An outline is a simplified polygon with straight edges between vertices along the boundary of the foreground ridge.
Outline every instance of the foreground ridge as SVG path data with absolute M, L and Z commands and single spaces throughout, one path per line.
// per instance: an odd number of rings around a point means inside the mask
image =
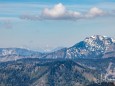
M 23 59 L 15 61 L 6 62 L 0 63 L 0 86 L 101 86 L 105 86 L 107 85 L 103 85 L 107 82 L 111 84 L 111 82 L 115 82 L 115 74 L 114 76 L 115 70 L 115 58 L 97 59 L 78 59 L 74 60 L 70 59 L 57 59 L 59 60 L 54 59 L 50 60 L 52 59 L 46 60 L 47 59 L 29 58 L 25 58 L 27 59 Z M 103 83 L 100 85 L 97 83 Z M 104 83 L 102 82 L 106 82 Z

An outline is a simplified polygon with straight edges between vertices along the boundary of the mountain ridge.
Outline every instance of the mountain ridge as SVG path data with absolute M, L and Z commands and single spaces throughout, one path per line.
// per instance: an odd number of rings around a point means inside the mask
M 82 41 L 79 42 L 72 46 L 73 47 L 59 49 L 55 51 L 51 52 L 47 52 L 43 53 L 43 52 L 34 51 L 26 49 L 20 48 L 0 48 L 0 61 L 4 61 L 15 60 L 23 58 L 33 58 L 50 59 L 61 59 L 59 58 L 68 59 L 85 58 L 103 58 L 114 57 L 115 55 L 115 40 L 113 38 L 105 36 L 97 35 L 93 35 L 95 36 L 87 37 Z
M 115 48 L 114 50 L 111 46 L 115 46 L 115 42 L 112 38 L 108 37 L 106 37 L 98 35 L 93 35 L 95 36 L 88 37 L 86 38 L 82 41 L 78 43 L 77 43 L 71 47 L 63 49 L 65 50 L 65 52 L 63 51 L 63 53 L 62 58 L 64 54 L 65 56 L 65 58 L 75 59 L 76 58 L 93 58 L 102 57 L 106 51 L 107 52 L 108 52 L 113 49 L 113 51 L 115 51 Z M 53 53 L 58 53 L 62 52 L 62 50 L 58 50 L 57 52 L 54 52 L 49 55 L 51 56 L 52 54 L 52 58 L 57 58 L 57 57 L 59 58 L 60 56 Z M 108 50 L 108 48 L 109 48 L 111 47 L 112 49 Z M 47 55 L 46 58 L 50 56 L 48 55 Z

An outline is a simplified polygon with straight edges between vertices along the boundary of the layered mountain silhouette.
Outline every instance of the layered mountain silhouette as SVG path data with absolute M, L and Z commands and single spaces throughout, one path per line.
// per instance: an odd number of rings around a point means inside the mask
M 95 36 L 88 37 L 84 39 L 84 40 L 80 42 L 75 44 L 74 46 L 67 48 L 63 48 L 59 50 L 53 52 L 47 53 L 43 53 L 35 51 L 19 48 L 0 48 L 0 61 L 7 61 L 20 59 L 25 58 L 33 58 L 50 59 L 70 59 L 83 58 L 87 59 L 88 58 L 93 58 L 91 59 L 98 58 L 103 58 L 114 57 L 115 55 L 115 40 L 113 38 L 109 37 L 107 37 L 99 35 L 93 35 Z
M 102 36 L 98 35 L 93 36 L 85 38 L 82 42 L 77 43 L 71 47 L 67 48 L 63 48 L 49 53 L 43 53 L 26 49 L 18 48 L 0 48 L 0 86 L 115 86 L 115 40 L 109 37 Z

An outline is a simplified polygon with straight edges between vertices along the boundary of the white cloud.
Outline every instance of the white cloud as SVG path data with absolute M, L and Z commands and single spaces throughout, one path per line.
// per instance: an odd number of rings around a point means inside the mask
M 63 19 L 61 20 L 66 19 L 75 19 L 73 18 L 77 19 L 81 17 L 81 13 L 79 12 L 71 11 L 67 10 L 65 6 L 62 4 L 60 3 L 56 5 L 52 8 L 51 9 L 45 8 L 42 13 L 42 17 L 45 19 Z
M 93 7 L 93 9 L 92 7 L 86 15 L 86 17 L 89 17 L 87 18 L 92 17 L 102 16 L 106 14 L 104 11 L 96 7 Z
M 66 11 L 66 8 L 60 3 L 56 5 L 51 9 L 45 8 L 43 11 L 43 15 L 45 16 L 52 17 L 56 18 L 64 15 Z
M 46 8 L 42 11 L 40 15 L 35 16 L 31 15 L 22 15 L 21 18 L 23 19 L 38 20 L 76 20 L 81 19 L 92 18 L 100 16 L 102 16 L 106 15 L 106 12 L 101 9 L 100 9 L 96 7 L 91 8 L 89 11 L 81 13 L 82 12 L 68 10 L 62 3 L 58 3 L 60 4 L 56 4 L 54 7 L 50 8 Z

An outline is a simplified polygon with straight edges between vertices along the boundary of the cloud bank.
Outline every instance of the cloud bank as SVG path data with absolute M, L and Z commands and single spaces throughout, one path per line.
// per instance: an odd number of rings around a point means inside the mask
M 33 15 L 23 15 L 19 18 L 23 19 L 36 20 L 77 20 L 81 19 L 92 18 L 101 16 L 105 16 L 107 13 L 103 10 L 96 7 L 94 7 L 90 9 L 86 12 L 82 13 L 81 12 L 68 10 L 62 3 L 58 3 L 60 4 L 56 4 L 54 7 L 50 8 L 46 8 L 42 11 L 40 15 L 35 15 L 37 16 Z

